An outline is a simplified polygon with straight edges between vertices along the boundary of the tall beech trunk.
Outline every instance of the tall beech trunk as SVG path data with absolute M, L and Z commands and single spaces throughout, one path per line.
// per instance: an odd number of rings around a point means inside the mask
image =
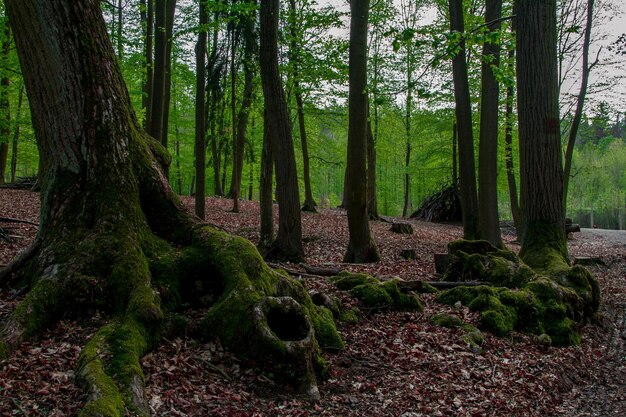
M 597 60 L 593 63 L 589 64 L 589 52 L 591 33 L 593 22 L 594 4 L 596 0 L 588 0 L 587 5 L 587 12 L 585 32 L 583 41 L 582 62 L 581 84 L 577 100 L 577 105 L 571 125 L 568 137 L 564 161 L 563 188 L 564 209 L 567 207 L 567 198 L 569 182 L 573 157 L 573 153 L 576 142 L 576 139 L 582 118 L 584 105 L 588 87 L 589 76 L 591 71 L 598 61 Z
M 11 182 L 14 183 L 16 179 L 17 161 L 18 147 L 18 143 L 20 135 L 20 118 L 23 100 L 24 90 L 24 86 L 22 83 L 19 88 L 17 109 L 16 112 L 15 125 L 13 133 L 12 151 L 11 164 Z
M 195 115 L 195 144 L 194 148 L 195 162 L 195 173 L 197 180 L 197 184 L 195 198 L 195 213 L 199 218 L 204 219 L 205 213 L 206 151 L 205 101 L 206 79 L 207 33 L 204 27 L 208 22 L 205 4 L 202 0 L 199 4 L 199 25 L 201 29 L 198 33 L 198 38 L 195 51 L 196 57 L 196 92 Z M 178 142 L 176 148 L 178 152 Z
M 277 197 L 279 209 L 279 226 L 277 236 L 268 255 L 270 258 L 298 261 L 304 260 L 304 253 L 301 240 L 302 235 L 298 185 L 294 151 L 289 116 L 278 65 L 278 41 L 279 0 L 270 0 L 261 2 L 260 57 L 260 65 L 267 119 L 270 129 L 277 183 Z
M 464 238 L 471 240 L 479 238 L 478 201 L 476 187 L 476 178 L 474 154 L 472 118 L 465 46 L 465 42 L 462 37 L 459 43 L 459 50 L 452 61 L 456 118 L 458 134 L 459 181 L 463 223 Z M 452 32 L 465 37 L 462 0 L 449 0 L 450 26 Z
M 279 379 L 298 387 L 312 399 L 320 399 L 315 380 L 325 366 L 318 345 L 343 347 L 333 323 L 322 316 L 302 287 L 286 275 L 268 269 L 250 242 L 205 225 L 189 214 L 169 187 L 162 168 L 170 161 L 165 148 L 141 129 L 134 114 L 97 0 L 8 0 L 7 9 L 13 26 L 43 163 L 40 228 L 35 243 L 0 272 L 0 284 L 27 288 L 27 294 L 0 329 L 0 354 L 3 358 L 25 340 L 34 338 L 60 318 L 79 311 L 83 317 L 91 311 L 105 311 L 109 320 L 88 340 L 77 361 L 76 378 L 87 391 L 81 416 L 150 415 L 140 358 L 159 343 L 166 327 L 164 309 L 170 308 L 180 313 L 183 304 L 201 305 L 204 293 L 214 298 L 197 330 L 204 337 L 218 337 L 224 346 L 256 361 Z M 53 99 L 58 106 L 48 106 Z
M 367 206 L 367 188 L 366 165 L 368 104 L 366 88 L 367 84 L 367 44 L 369 9 L 369 0 L 351 0 L 350 5 L 351 13 L 349 63 L 349 119 L 345 192 L 349 232 L 349 242 L 347 250 L 344 256 L 344 262 L 362 263 L 367 262 L 376 262 L 381 259 L 376 245 L 370 234 L 369 221 Z
M 565 235 L 563 193 L 563 177 L 559 117 L 559 90 L 557 68 L 556 13 L 556 0 L 517 0 L 516 29 L 519 143 L 520 151 L 520 192 L 523 223 L 521 257 L 532 268 L 554 268 L 560 263 L 566 266 L 569 262 Z
M 148 126 L 148 133 L 162 144 L 164 144 L 163 125 L 164 108 L 166 73 L 166 67 L 167 63 L 166 54 L 167 47 L 166 42 L 166 30 L 167 0 L 155 0 L 155 25 L 154 48 L 153 77 L 153 81 L 151 101 L 151 112 L 150 123 Z
M 144 49 L 145 69 L 146 73 L 142 88 L 143 93 L 142 98 L 142 107 L 145 111 L 144 124 L 144 128 L 148 129 L 151 124 L 152 94 L 153 88 L 153 74 L 154 76 L 153 65 L 154 59 L 153 59 L 154 15 L 154 0 L 141 0 L 140 5 L 140 17 L 144 33 Z
M 482 83 L 479 148 L 478 187 L 479 222 L 481 238 L 486 240 L 496 247 L 503 247 L 499 222 L 497 190 L 497 169 L 499 118 L 499 82 L 496 78 L 493 68 L 498 68 L 500 63 L 500 42 L 487 42 L 483 46 L 481 75 Z M 485 0 L 485 21 L 489 23 L 488 30 L 492 33 L 499 31 L 501 26 L 500 22 L 502 6 L 502 0 Z

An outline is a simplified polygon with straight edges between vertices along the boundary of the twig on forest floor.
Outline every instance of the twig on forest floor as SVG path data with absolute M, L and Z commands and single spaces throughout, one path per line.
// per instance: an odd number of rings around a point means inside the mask
M 23 223 L 39 227 L 39 223 L 31 222 L 31 221 L 13 218 L 7 217 L 0 217 L 0 222 L 15 223 Z

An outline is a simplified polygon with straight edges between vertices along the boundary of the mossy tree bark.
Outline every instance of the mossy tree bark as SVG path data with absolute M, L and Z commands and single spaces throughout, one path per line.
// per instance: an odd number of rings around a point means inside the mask
M 520 164 L 520 199 L 523 221 L 521 257 L 533 269 L 546 270 L 567 268 L 569 264 L 564 221 L 562 156 L 559 122 L 559 90 L 557 70 L 556 0 L 543 0 L 539 1 L 521 0 L 517 4 L 516 18 L 518 101 Z
M 40 230 L 33 246 L 0 272 L 0 284 L 27 285 L 28 293 L 0 330 L 0 357 L 10 352 L 26 339 L 33 339 L 63 315 L 98 310 L 109 313 L 109 321 L 92 337 L 82 351 L 76 375 L 90 395 L 80 415 L 121 416 L 128 412 L 149 415 L 139 358 L 158 343 L 169 312 L 186 303 L 209 303 L 208 315 L 200 331 L 216 336 L 242 355 L 257 360 L 270 358 L 279 379 L 300 386 L 310 397 L 318 396 L 314 378 L 325 370 L 318 345 L 342 347 L 329 312 L 313 304 L 302 285 L 268 268 L 250 242 L 203 225 L 184 209 L 162 173 L 170 158 L 163 147 L 139 127 L 108 36 L 98 1 L 55 0 L 47 2 L 32 0 L 13 0 L 7 2 L 29 98 L 42 161 Z

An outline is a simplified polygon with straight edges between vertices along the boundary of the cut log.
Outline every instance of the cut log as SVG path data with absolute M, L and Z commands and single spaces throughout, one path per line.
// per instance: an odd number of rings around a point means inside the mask
M 302 265 L 307 272 L 308 273 L 313 275 L 322 276 L 334 276 L 339 274 L 342 270 L 338 268 L 324 267 L 320 267 L 310 266 L 305 264 L 303 265 Z
M 574 224 L 570 223 L 565 225 L 565 229 L 567 234 L 576 232 L 580 232 L 580 225 L 578 224 Z
M 391 228 L 390 230 L 395 233 L 404 234 L 413 234 L 413 229 L 411 225 L 407 223 L 393 223 Z
M 599 257 L 575 257 L 573 263 L 575 265 L 587 266 L 600 265 L 606 265 L 605 261 L 601 258 Z
M 485 285 L 490 286 L 491 284 L 487 282 L 460 282 L 438 281 L 421 281 L 417 280 L 411 281 L 404 281 L 400 280 L 398 283 L 398 288 L 403 292 L 407 292 L 412 291 L 421 292 L 425 283 L 437 289 L 447 289 L 454 288 L 462 286 L 478 286 Z

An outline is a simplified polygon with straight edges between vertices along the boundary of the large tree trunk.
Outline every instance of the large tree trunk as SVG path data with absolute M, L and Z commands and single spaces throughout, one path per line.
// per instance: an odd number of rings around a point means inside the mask
M 565 232 L 563 198 L 563 177 L 559 117 L 559 92 L 557 68 L 556 33 L 556 0 L 518 0 L 516 18 L 518 102 L 520 161 L 520 192 L 523 223 L 521 257 L 530 267 L 542 269 L 561 265 L 565 267 L 569 263 Z
M 480 213 L 479 220 L 481 238 L 486 240 L 496 247 L 502 247 L 502 242 L 499 221 L 497 190 L 497 156 L 499 121 L 499 83 L 495 76 L 493 68 L 498 68 L 500 61 L 500 42 L 489 43 L 485 42 L 483 49 L 481 77 L 482 77 L 481 112 L 480 117 L 478 199 Z M 485 20 L 488 24 L 489 31 L 493 33 L 499 31 L 501 26 L 500 22 L 502 5 L 502 0 L 487 0 L 485 4 Z
M 277 182 L 277 197 L 279 209 L 279 225 L 277 237 L 268 256 L 272 258 L 299 261 L 304 260 L 304 253 L 301 240 L 302 236 L 299 195 L 295 159 L 289 116 L 278 65 L 278 49 L 277 44 L 278 36 L 279 0 L 269 0 L 261 2 L 261 18 L 260 43 L 261 47 L 260 60 L 261 75 L 263 87 L 265 104 L 270 129 Z
M 452 32 L 460 34 L 459 50 L 453 59 L 452 67 L 453 71 L 454 92 L 456 107 L 456 117 L 458 133 L 459 179 L 464 235 L 465 239 L 475 239 L 479 238 L 478 209 L 478 203 L 476 187 L 476 179 L 473 140 L 473 131 L 471 109 L 471 102 L 468 79 L 464 35 L 463 2 L 459 0 L 449 0 L 450 26 Z
M 375 243 L 370 234 L 367 206 L 367 189 L 366 164 L 368 101 L 366 89 L 367 83 L 367 43 L 369 8 L 369 0 L 351 0 L 350 50 L 349 55 L 349 119 L 347 161 L 345 190 L 349 231 L 349 242 L 347 250 L 344 256 L 344 262 L 351 262 L 358 263 L 379 261 L 380 257 Z
M 195 145 L 194 149 L 195 159 L 195 172 L 197 180 L 195 199 L 195 213 L 199 218 L 204 219 L 205 215 L 205 190 L 206 168 L 206 144 L 205 109 L 206 71 L 207 33 L 204 27 L 207 23 L 207 17 L 206 8 L 204 2 L 199 2 L 199 25 L 201 28 L 198 34 L 198 39 L 196 45 L 196 92 L 195 115 Z M 176 149 L 178 151 L 178 142 Z
M 34 338 L 59 318 L 73 312 L 105 311 L 111 319 L 89 339 L 78 360 L 77 379 L 87 388 L 86 402 L 80 416 L 149 415 L 140 363 L 141 356 L 159 342 L 165 322 L 164 308 L 178 309 L 184 303 L 201 304 L 202 292 L 213 295 L 216 301 L 210 305 L 199 330 L 207 336 L 216 334 L 226 347 L 258 362 L 284 364 L 273 371 L 279 379 L 299 386 L 312 398 L 319 397 L 314 377 L 322 364 L 314 334 L 334 336 L 319 343 L 328 346 L 342 347 L 331 319 L 315 306 L 299 284 L 268 268 L 250 243 L 203 224 L 186 212 L 162 173 L 169 158 L 164 148 L 139 127 L 119 70 L 97 0 L 11 0 L 6 3 L 14 31 L 42 159 L 41 219 L 39 232 L 33 246 L 0 272 L 0 284 L 24 285 L 30 290 L 0 330 L 0 356 L 5 356 L 25 340 Z M 297 331 L 276 327 L 295 319 Z M 277 315 L 274 325 L 266 319 Z

